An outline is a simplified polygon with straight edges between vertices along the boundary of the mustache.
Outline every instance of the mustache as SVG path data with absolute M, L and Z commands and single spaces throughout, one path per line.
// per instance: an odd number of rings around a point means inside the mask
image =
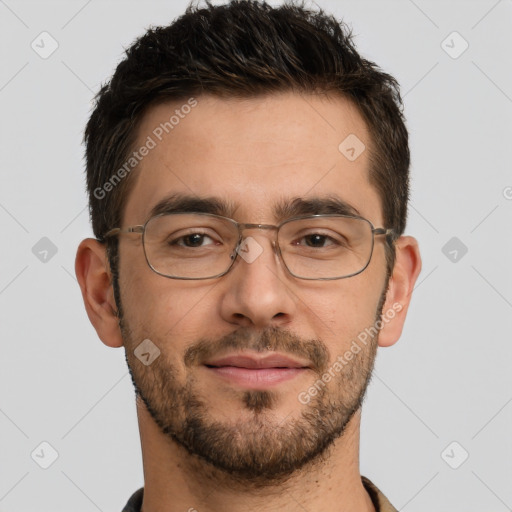
M 311 368 L 318 373 L 322 373 L 328 368 L 329 354 L 328 349 L 322 340 L 314 338 L 304 339 L 294 333 L 271 326 L 260 331 L 246 328 L 240 328 L 216 340 L 203 338 L 187 349 L 184 356 L 185 366 L 190 367 L 200 364 L 219 353 L 232 349 L 239 350 L 252 350 L 258 352 L 280 352 L 287 355 L 307 359 Z

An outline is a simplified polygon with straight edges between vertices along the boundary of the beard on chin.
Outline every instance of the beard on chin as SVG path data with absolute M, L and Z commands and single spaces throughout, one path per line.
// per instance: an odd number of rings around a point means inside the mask
M 330 383 L 322 382 L 317 393 L 307 404 L 303 404 L 294 396 L 301 408 L 299 417 L 279 420 L 272 414 L 279 397 L 279 390 L 244 390 L 240 407 L 251 413 L 250 420 L 239 419 L 228 423 L 216 420 L 211 416 L 207 398 L 198 395 L 193 378 L 187 378 L 186 383 L 177 383 L 175 367 L 166 358 L 164 352 L 147 367 L 132 354 L 138 339 L 122 316 L 120 324 L 126 349 L 125 356 L 136 393 L 144 403 L 149 413 L 162 432 L 192 455 L 193 465 L 199 470 L 208 462 L 205 473 L 228 479 L 233 483 L 256 488 L 274 485 L 284 481 L 309 464 L 321 463 L 334 441 L 342 435 L 348 423 L 360 407 L 370 380 L 378 341 L 374 336 L 361 351 L 332 378 Z M 187 369 L 196 366 L 209 357 L 226 349 L 266 351 L 276 351 L 308 359 L 316 382 L 329 368 L 329 353 L 323 341 L 318 339 L 303 339 L 292 333 L 272 326 L 257 332 L 242 327 L 217 340 L 201 339 L 185 351 L 184 362 Z M 156 345 L 162 347 L 166 344 L 157 340 Z

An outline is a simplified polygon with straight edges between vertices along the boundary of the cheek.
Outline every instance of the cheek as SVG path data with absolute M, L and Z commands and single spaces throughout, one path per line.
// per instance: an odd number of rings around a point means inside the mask
M 178 342 L 182 347 L 209 332 L 208 328 L 216 311 L 215 302 L 211 300 L 213 294 L 209 292 L 212 284 L 169 279 L 161 276 L 148 269 L 138 267 L 125 273 L 121 282 L 121 296 L 125 315 L 133 332 L 157 340 L 166 345 L 172 341 L 173 347 Z
M 307 300 L 303 300 L 304 308 L 303 314 L 314 321 L 314 334 L 324 340 L 333 357 L 344 351 L 357 336 L 367 328 L 374 325 L 381 291 L 383 284 L 377 286 L 355 276 L 344 282 L 333 283 L 308 295 Z

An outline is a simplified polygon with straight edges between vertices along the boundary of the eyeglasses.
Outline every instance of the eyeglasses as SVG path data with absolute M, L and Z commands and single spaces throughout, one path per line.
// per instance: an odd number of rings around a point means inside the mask
M 113 228 L 105 234 L 105 238 L 124 233 L 142 234 L 143 247 L 147 263 L 154 272 L 168 278 L 193 280 L 218 278 L 226 274 L 233 266 L 239 253 L 248 262 L 247 253 L 251 251 L 253 255 L 263 250 L 256 241 L 243 236 L 243 231 L 255 229 L 276 230 L 276 235 L 272 243 L 274 251 L 292 276 L 308 280 L 332 280 L 350 277 L 361 273 L 369 264 L 373 251 L 375 235 L 385 235 L 390 242 L 395 236 L 393 229 L 375 228 L 370 221 L 361 217 L 341 215 L 313 215 L 296 217 L 288 219 L 277 225 L 239 223 L 232 219 L 210 213 L 180 213 L 157 214 L 144 224 L 125 228 Z

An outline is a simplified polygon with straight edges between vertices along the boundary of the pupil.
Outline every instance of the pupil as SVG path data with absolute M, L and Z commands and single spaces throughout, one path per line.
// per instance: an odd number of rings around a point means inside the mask
M 191 234 L 193 235 L 188 235 L 185 239 L 185 244 L 189 246 L 196 246 L 201 245 L 202 241 L 203 241 L 204 235 L 198 234 Z
M 316 247 L 320 245 L 321 246 L 324 240 L 324 237 L 321 235 L 312 235 L 307 238 L 307 242 L 309 246 L 313 246 Z

